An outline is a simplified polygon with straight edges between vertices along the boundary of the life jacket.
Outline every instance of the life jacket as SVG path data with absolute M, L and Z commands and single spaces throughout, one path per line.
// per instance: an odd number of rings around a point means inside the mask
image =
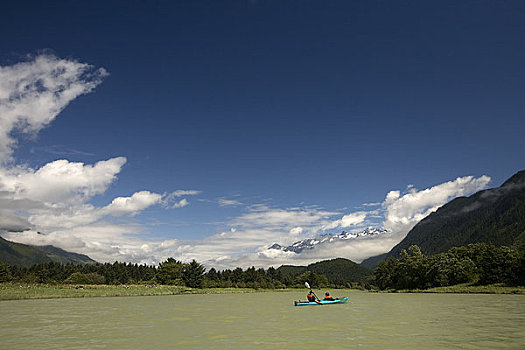
M 325 300 L 331 301 L 335 300 L 333 297 L 329 296 L 325 296 L 324 299 Z
M 310 302 L 314 302 L 316 299 L 315 295 L 311 293 L 307 295 L 308 301 Z

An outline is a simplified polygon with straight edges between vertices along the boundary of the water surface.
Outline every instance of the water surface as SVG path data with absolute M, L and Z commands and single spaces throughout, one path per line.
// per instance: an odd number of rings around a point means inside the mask
M 288 292 L 241 294 L 72 299 L 7 301 L 0 302 L 3 325 L 0 329 L 0 349 L 262 349 L 408 349 L 525 349 L 525 295 L 383 294 L 348 291 L 332 291 L 336 296 L 349 295 L 350 304 L 294 307 L 293 300 L 304 299 L 306 293 Z

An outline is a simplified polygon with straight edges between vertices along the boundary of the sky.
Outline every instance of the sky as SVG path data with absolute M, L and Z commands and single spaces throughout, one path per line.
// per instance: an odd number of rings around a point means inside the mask
M 50 244 L 87 255 L 100 262 L 120 261 L 155 264 L 171 257 L 184 261 L 194 260 L 218 268 L 302 264 L 341 256 L 357 261 L 389 251 L 421 219 L 454 198 L 499 185 L 524 167 L 525 131 L 525 4 L 521 1 L 294 1 L 290 0 L 186 1 L 6 1 L 0 12 L 0 236 L 13 241 L 37 245 Z M 285 244 L 322 234 L 359 231 L 367 227 L 387 228 L 388 234 L 302 255 L 266 249 L 274 243 Z

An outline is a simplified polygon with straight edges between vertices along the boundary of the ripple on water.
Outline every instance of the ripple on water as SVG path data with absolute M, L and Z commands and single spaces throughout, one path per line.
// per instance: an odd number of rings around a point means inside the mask
M 66 349 L 211 349 L 335 349 L 348 348 L 371 349 L 384 348 L 395 349 L 521 349 L 525 341 L 525 296 L 500 295 L 384 294 L 343 291 L 350 296 L 350 304 L 310 307 L 294 307 L 292 301 L 305 296 L 301 292 L 150 297 L 36 300 L 0 302 L 3 322 L 0 332 L 3 348 L 12 350 L 33 348 Z

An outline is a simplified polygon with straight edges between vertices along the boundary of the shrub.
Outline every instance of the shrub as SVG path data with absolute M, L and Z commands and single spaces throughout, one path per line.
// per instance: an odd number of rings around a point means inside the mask
M 105 277 L 100 275 L 97 273 L 86 273 L 76 272 L 72 274 L 65 280 L 66 285 L 67 284 L 105 284 Z

